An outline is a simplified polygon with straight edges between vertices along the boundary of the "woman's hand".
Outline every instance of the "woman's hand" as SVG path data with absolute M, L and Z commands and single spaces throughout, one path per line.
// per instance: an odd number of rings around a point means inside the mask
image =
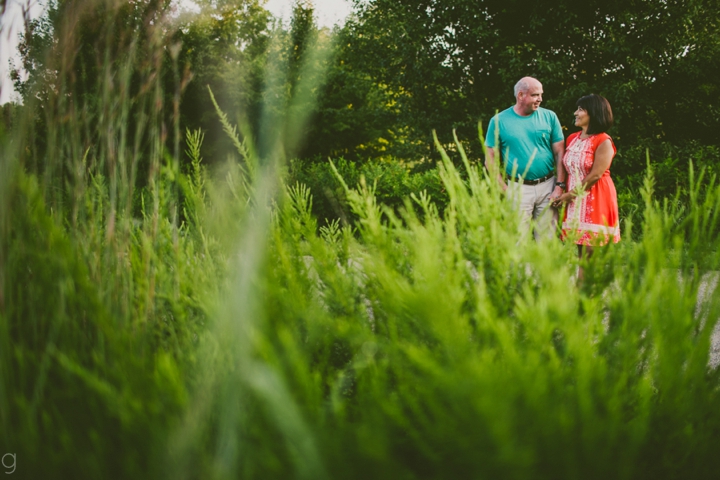
M 572 192 L 566 192 L 559 196 L 552 204 L 552 206 L 558 208 L 562 206 L 563 204 L 571 202 L 575 197 L 574 193 Z

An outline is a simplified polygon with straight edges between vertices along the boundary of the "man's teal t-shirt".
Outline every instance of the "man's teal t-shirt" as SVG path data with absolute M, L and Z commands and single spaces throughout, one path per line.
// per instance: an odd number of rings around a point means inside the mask
M 533 180 L 544 177 L 552 172 L 555 167 L 555 162 L 552 149 L 554 143 L 564 140 L 560 123 L 556 114 L 552 111 L 543 108 L 539 108 L 529 116 L 520 116 L 510 107 L 493 117 L 488 126 L 485 142 L 487 146 L 500 152 L 508 175 L 512 175 L 514 170 L 516 177 L 523 177 L 528 180 Z

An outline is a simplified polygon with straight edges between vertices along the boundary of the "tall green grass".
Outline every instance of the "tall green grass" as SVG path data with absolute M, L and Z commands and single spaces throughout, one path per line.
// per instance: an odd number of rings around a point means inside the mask
M 158 79 L 171 62 L 144 63 L 133 56 L 131 42 L 127 54 L 103 60 L 107 75 L 97 79 L 98 110 L 72 111 L 72 95 L 51 96 L 44 130 L 33 129 L 32 117 L 1 139 L 0 240 L 0 454 L 15 453 L 20 478 L 388 478 L 713 478 L 720 467 L 717 451 L 720 424 L 719 371 L 708 366 L 711 334 L 720 316 L 720 305 L 711 280 L 718 269 L 720 187 L 716 179 L 697 174 L 674 200 L 654 200 L 652 173 L 645 178 L 642 226 L 625 222 L 622 243 L 600 250 L 584 267 L 588 281 L 577 289 L 575 248 L 553 240 L 534 242 L 518 236 L 516 216 L 493 180 L 456 145 L 457 159 L 444 154 L 437 171 L 448 197 L 442 214 L 425 192 L 416 192 L 399 208 L 378 204 L 372 183 L 344 191 L 357 223 L 318 225 L 307 186 L 283 184 L 283 167 L 300 140 L 323 63 L 323 49 L 312 50 L 294 88 L 267 105 L 260 138 L 239 134 L 230 117 L 218 111 L 236 149 L 227 165 L 208 173 L 201 157 L 202 132 L 189 132 L 181 139 Z M 285 66 L 281 59 L 269 61 L 268 91 L 283 91 Z M 143 87 L 132 92 L 122 75 L 139 65 Z M 142 125 L 134 134 L 125 128 L 130 115 Z M 188 168 L 180 168 L 181 149 L 191 160 Z M 46 149 L 27 150 L 40 142 Z

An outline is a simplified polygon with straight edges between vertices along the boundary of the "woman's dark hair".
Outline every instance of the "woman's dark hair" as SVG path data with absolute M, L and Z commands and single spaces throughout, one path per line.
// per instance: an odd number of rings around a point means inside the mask
M 610 104 L 607 99 L 599 95 L 593 94 L 581 97 L 578 101 L 576 105 L 586 111 L 589 116 L 589 125 L 586 132 L 588 134 L 604 133 L 612 127 L 613 123 L 613 116 Z

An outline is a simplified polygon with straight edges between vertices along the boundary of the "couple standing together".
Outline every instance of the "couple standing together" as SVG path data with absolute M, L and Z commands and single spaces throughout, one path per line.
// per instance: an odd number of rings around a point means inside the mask
M 578 246 L 578 255 L 591 256 L 593 247 L 619 241 L 620 234 L 616 191 L 608 170 L 617 149 L 606 131 L 612 126 L 613 117 L 610 105 L 604 97 L 593 94 L 578 99 L 575 114 L 575 126 L 583 130 L 572 134 L 565 141 L 557 114 L 540 106 L 543 93 L 542 84 L 533 77 L 524 77 L 514 87 L 516 104 L 494 116 L 488 126 L 486 140 L 487 152 L 486 165 L 492 173 L 498 160 L 502 159 L 508 179 L 506 184 L 501 174 L 497 178 L 520 213 L 523 231 L 529 231 L 531 219 L 535 221 L 535 235 L 552 235 L 557 217 L 557 208 L 566 205 L 562 226 L 562 237 L 572 239 Z

